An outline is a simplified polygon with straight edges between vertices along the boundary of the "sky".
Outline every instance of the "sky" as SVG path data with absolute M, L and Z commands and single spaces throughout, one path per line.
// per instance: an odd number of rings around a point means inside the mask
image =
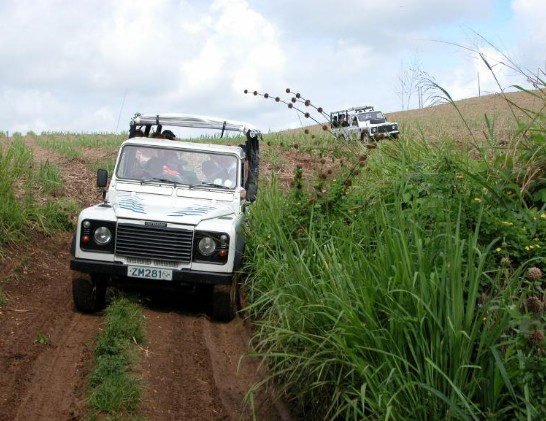
M 21 132 L 119 133 L 128 131 L 130 119 L 137 112 L 145 114 L 178 113 L 203 115 L 248 122 L 264 133 L 314 124 L 301 113 L 262 95 L 277 96 L 288 103 L 292 100 L 287 88 L 312 102 L 310 107 L 298 101 L 295 106 L 319 122 L 326 121 L 313 107 L 322 107 L 326 113 L 353 106 L 372 105 L 386 113 L 430 105 L 435 97 L 434 92 L 417 86 L 441 86 L 455 100 L 512 90 L 514 85 L 530 88 L 529 75 L 543 76 L 546 69 L 546 0 L 532 0 L 317 0 L 0 0 L 0 132 Z

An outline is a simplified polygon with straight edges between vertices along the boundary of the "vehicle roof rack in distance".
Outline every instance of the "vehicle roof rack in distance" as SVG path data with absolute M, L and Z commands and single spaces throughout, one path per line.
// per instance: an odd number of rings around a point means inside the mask
M 334 114 L 352 112 L 357 112 L 355 113 L 370 111 L 374 111 L 374 107 L 369 105 L 367 105 L 363 106 L 351 107 L 346 109 L 335 111 L 329 114 Z
M 374 107 L 372 106 L 361 106 L 357 107 L 354 107 L 349 110 L 355 110 L 353 111 L 359 112 L 374 111 Z

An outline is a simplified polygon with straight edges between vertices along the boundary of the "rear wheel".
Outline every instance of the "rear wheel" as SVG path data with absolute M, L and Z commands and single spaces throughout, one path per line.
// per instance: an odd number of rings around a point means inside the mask
M 72 291 L 74 304 L 77 310 L 84 313 L 92 313 L 103 309 L 106 304 L 106 299 L 107 279 L 100 276 L 77 272 L 73 272 L 72 277 Z
M 237 276 L 234 276 L 230 285 L 214 285 L 211 300 L 212 298 L 212 316 L 216 321 L 228 322 L 233 319 L 238 309 L 239 299 L 239 291 L 237 279 Z

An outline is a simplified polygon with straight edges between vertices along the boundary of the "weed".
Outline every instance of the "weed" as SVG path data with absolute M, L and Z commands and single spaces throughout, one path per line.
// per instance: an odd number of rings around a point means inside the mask
M 36 339 L 35 342 L 40 345 L 49 345 L 50 343 L 50 339 L 48 335 L 46 334 L 38 334 Z

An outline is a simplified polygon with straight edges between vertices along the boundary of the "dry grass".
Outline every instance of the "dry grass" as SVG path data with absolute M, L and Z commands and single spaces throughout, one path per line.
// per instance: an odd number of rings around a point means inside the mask
M 538 97 L 526 92 L 514 92 L 503 94 L 494 94 L 466 99 L 454 102 L 461 114 L 461 116 L 453 104 L 445 103 L 421 109 L 388 113 L 388 119 L 399 123 L 405 135 L 432 141 L 449 137 L 458 140 L 463 140 L 469 138 L 469 132 L 465 124 L 466 122 L 478 140 L 483 139 L 488 130 L 485 116 L 487 116 L 499 141 L 506 141 L 517 127 L 517 121 L 528 121 L 525 111 L 544 112 L 546 101 L 545 97 L 546 93 L 542 91 L 535 91 Z M 306 128 L 312 134 L 319 135 L 325 133 L 321 125 L 312 125 Z M 285 130 L 283 133 L 300 133 L 302 129 Z M 379 103 L 376 108 L 382 109 Z
M 502 95 L 495 94 L 461 100 L 454 103 L 460 111 L 461 116 L 453 104 L 446 103 L 427 108 L 393 113 L 388 114 L 389 120 L 398 122 L 406 136 L 424 137 L 428 140 L 435 140 L 449 137 L 458 140 L 463 140 L 469 137 L 469 132 L 465 125 L 466 122 L 477 140 L 484 140 L 488 129 L 485 117 L 492 123 L 493 130 L 499 142 L 509 141 L 511 136 L 517 128 L 517 122 L 528 122 L 529 118 L 526 114 L 525 110 L 536 112 L 544 111 L 544 92 L 536 91 L 543 98 L 538 98 L 528 93 L 522 92 L 515 92 Z

